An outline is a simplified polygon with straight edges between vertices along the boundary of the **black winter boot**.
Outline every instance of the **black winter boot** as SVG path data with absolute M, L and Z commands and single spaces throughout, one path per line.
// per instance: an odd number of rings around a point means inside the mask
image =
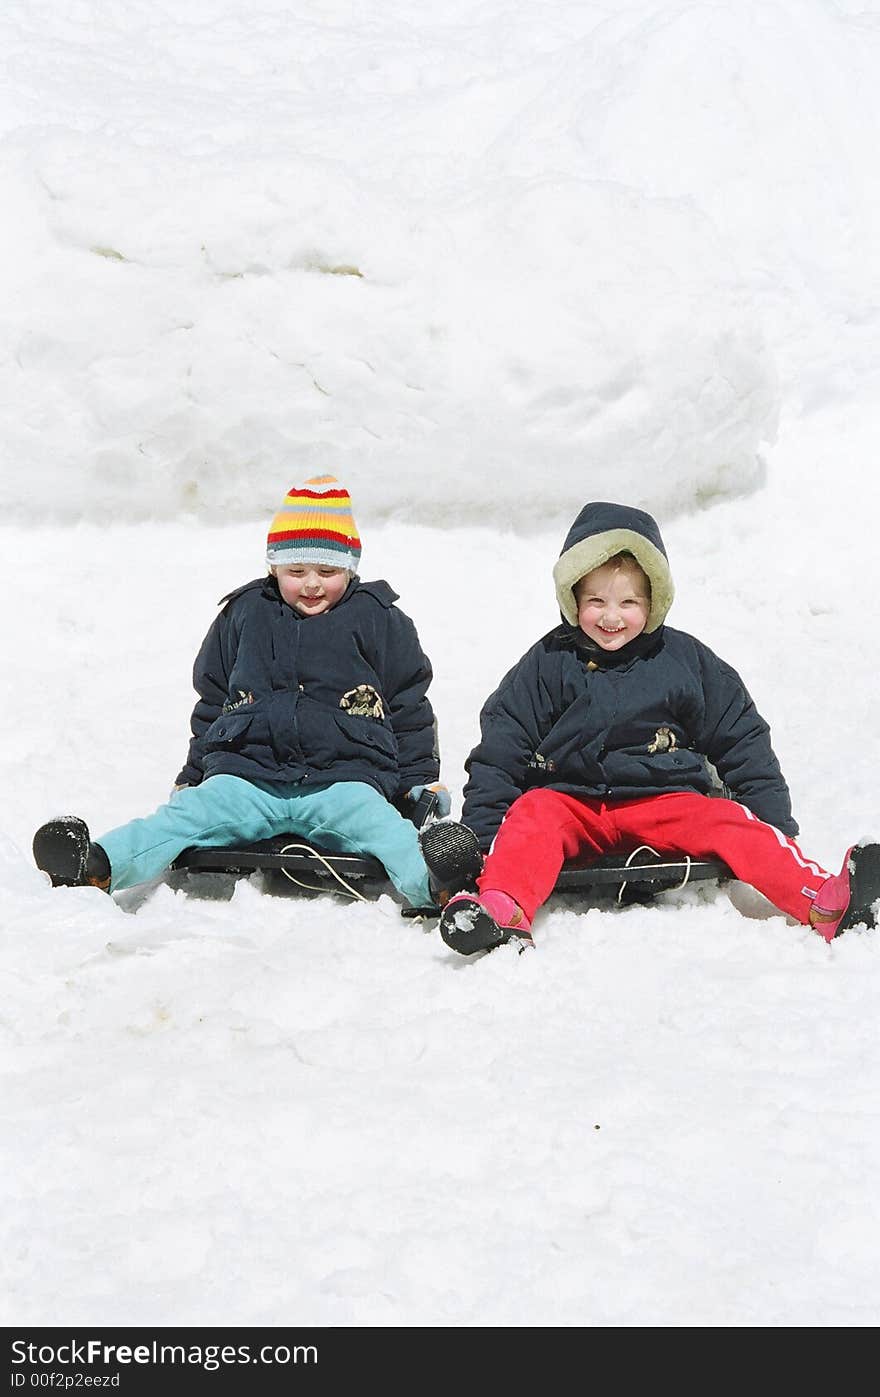
M 430 822 L 419 831 L 419 843 L 429 874 L 430 885 L 438 906 L 442 908 L 453 894 L 464 891 L 474 891 L 483 866 L 483 858 L 475 833 L 462 823 L 448 819 Z
M 860 925 L 870 929 L 876 927 L 878 921 L 873 907 L 880 899 L 880 845 L 866 842 L 853 846 L 847 860 L 850 890 L 849 902 L 834 932 L 835 938 L 847 930 Z
M 65 816 L 49 821 L 38 829 L 33 840 L 33 855 L 37 867 L 48 874 L 53 886 L 94 886 L 109 892 L 111 873 L 109 861 L 101 845 L 91 843 L 88 827 L 79 817 Z
M 451 898 L 443 908 L 439 925 L 440 935 L 445 944 L 463 956 L 490 950 L 514 940 L 520 953 L 534 946 L 530 923 L 523 911 L 509 895 L 495 889 L 477 897 L 464 893 Z

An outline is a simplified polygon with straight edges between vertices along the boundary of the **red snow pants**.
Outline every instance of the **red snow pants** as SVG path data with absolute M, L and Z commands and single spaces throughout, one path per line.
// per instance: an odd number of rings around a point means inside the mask
M 497 833 L 478 883 L 479 891 L 501 890 L 511 895 L 531 920 L 553 889 L 564 861 L 580 856 L 601 856 L 612 851 L 627 854 L 646 844 L 660 854 L 687 854 L 694 858 L 716 857 L 727 863 L 736 878 L 754 887 L 781 910 L 802 924 L 809 924 L 810 905 L 829 874 L 803 854 L 795 842 L 733 800 L 679 792 L 630 800 L 609 802 L 538 788 L 519 797 L 509 809 Z

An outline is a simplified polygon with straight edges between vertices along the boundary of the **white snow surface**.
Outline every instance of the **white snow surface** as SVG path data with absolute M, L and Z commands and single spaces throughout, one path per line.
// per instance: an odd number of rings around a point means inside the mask
M 653 510 L 662 526 L 678 591 L 669 622 L 697 634 L 740 671 L 771 727 L 808 854 L 835 872 L 854 839 L 880 838 L 876 615 L 880 324 L 880 3 L 804 0 L 732 5 L 654 0 L 401 3 L 77 0 L 55 7 L 19 0 L 0 14 L 0 168 L 5 200 L 0 236 L 0 583 L 4 612 L 0 937 L 4 1216 L 0 1314 L 5 1325 L 874 1327 L 880 1318 L 876 1260 L 880 1238 L 877 1016 L 880 934 L 852 931 L 829 946 L 740 884 L 695 886 L 628 909 L 557 897 L 537 916 L 535 952 L 463 959 L 444 947 L 433 923 L 405 921 L 391 892 L 369 904 L 277 894 L 255 879 L 170 879 L 111 898 L 90 889 L 51 890 L 30 861 L 32 831 L 53 814 L 81 813 L 95 835 L 164 801 L 186 752 L 193 656 L 225 592 L 261 572 L 267 522 L 294 478 L 329 469 L 349 484 L 364 540 L 363 576 L 390 580 L 433 662 L 444 774 L 457 810 L 480 705 L 510 665 L 558 619 L 550 572 L 571 517 L 588 498 L 615 498 Z

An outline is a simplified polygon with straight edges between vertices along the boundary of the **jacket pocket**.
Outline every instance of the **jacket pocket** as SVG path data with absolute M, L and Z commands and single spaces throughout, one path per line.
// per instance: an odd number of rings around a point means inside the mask
M 203 741 L 211 748 L 230 747 L 238 746 L 249 729 L 254 716 L 252 712 L 233 712 L 220 715 L 205 732 Z
M 367 746 L 394 760 L 397 758 L 397 740 L 392 730 L 376 719 L 349 714 L 345 711 L 333 709 L 333 715 L 343 739 L 344 746 L 352 745 L 356 749 L 363 746 Z
M 705 791 L 709 783 L 705 762 L 700 754 L 688 749 L 678 749 L 667 752 L 650 754 L 644 753 L 633 754 L 631 758 L 635 783 L 641 781 L 674 787 L 684 784 L 700 792 Z

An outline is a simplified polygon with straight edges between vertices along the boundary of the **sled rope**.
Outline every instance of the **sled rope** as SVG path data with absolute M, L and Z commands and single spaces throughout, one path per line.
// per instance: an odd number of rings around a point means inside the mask
M 311 846 L 304 844 L 292 843 L 284 846 L 279 850 L 280 854 L 299 851 L 311 855 L 314 859 L 323 864 L 327 872 L 331 874 L 350 897 L 365 902 L 370 900 L 350 886 L 326 858 Z M 327 890 L 321 887 L 307 884 L 298 879 L 286 869 L 282 868 L 284 876 L 301 888 L 311 891 L 322 892 Z
M 661 856 L 657 850 L 647 845 L 641 845 L 627 857 L 624 867 L 629 867 L 638 854 L 645 852 L 649 852 L 659 859 Z M 684 853 L 683 857 L 686 865 L 684 877 L 680 883 L 668 891 L 677 891 L 683 889 L 687 884 L 690 877 L 692 862 L 691 856 Z M 617 903 L 621 902 L 628 880 L 621 883 L 617 896 Z

